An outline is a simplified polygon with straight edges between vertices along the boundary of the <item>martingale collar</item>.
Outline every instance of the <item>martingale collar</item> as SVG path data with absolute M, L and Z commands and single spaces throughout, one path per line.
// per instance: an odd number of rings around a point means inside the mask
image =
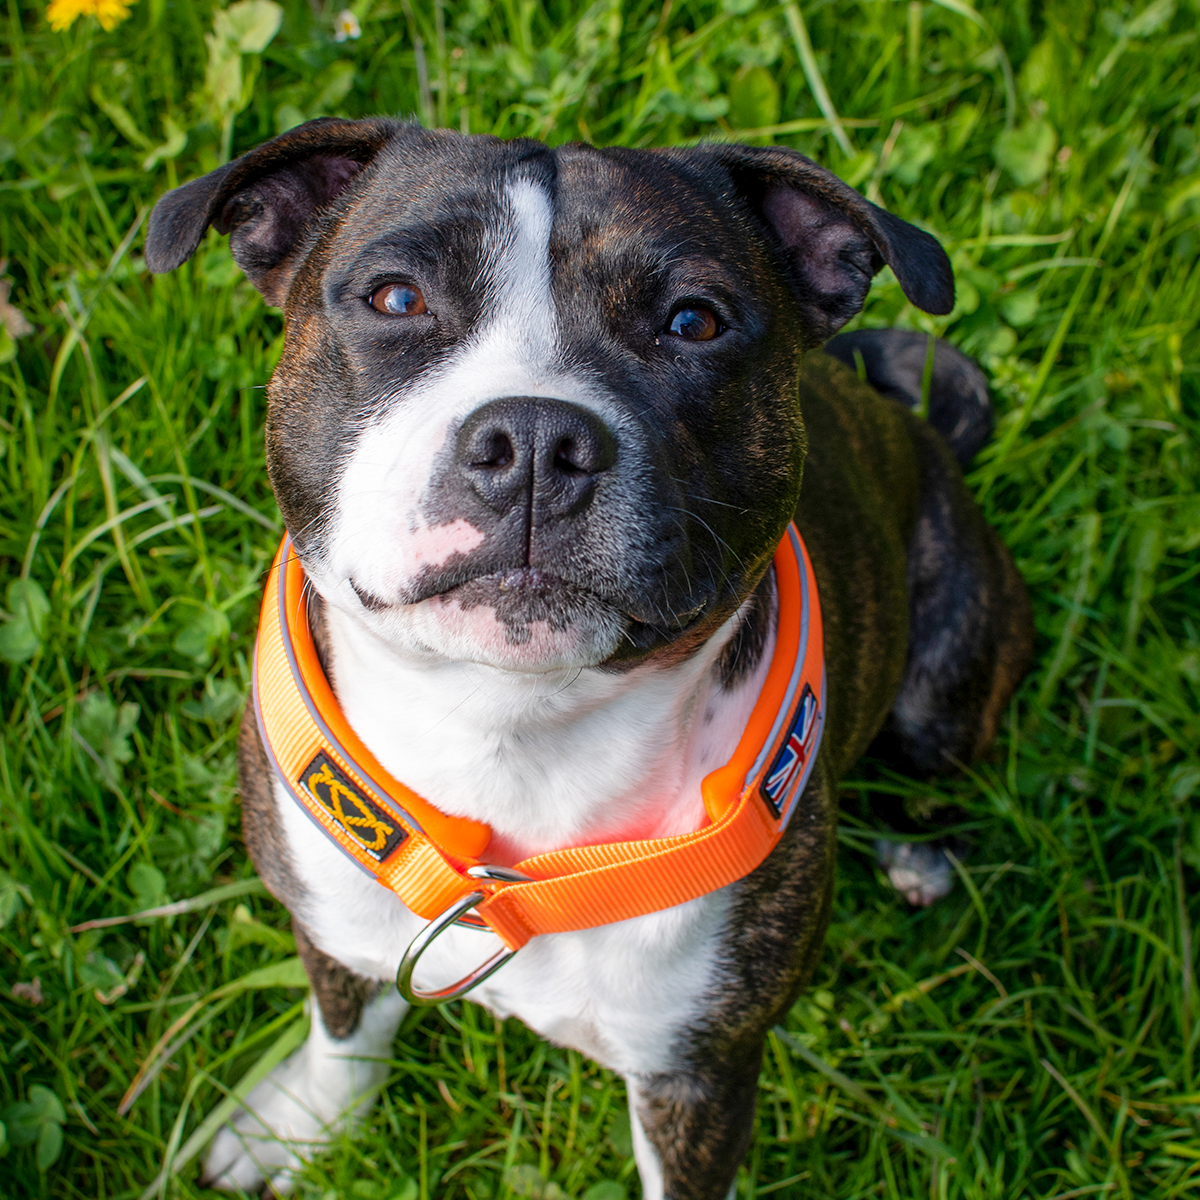
M 302 810 L 360 867 L 398 895 L 409 910 L 433 923 L 413 944 L 401 970 L 401 990 L 415 1002 L 434 1002 L 463 994 L 536 935 L 589 928 L 670 908 L 743 878 L 765 860 L 782 836 L 814 764 L 825 720 L 825 670 L 820 606 L 812 566 L 799 532 L 791 524 L 774 557 L 779 614 L 775 650 L 762 691 L 731 760 L 701 782 L 707 820 L 695 833 L 571 848 L 537 855 L 511 868 L 487 866 L 488 825 L 447 815 L 387 773 L 346 721 L 320 665 L 307 620 L 302 567 L 286 534 L 268 576 L 254 662 L 254 707 L 264 747 L 283 785 Z M 419 953 L 451 922 L 494 931 L 508 948 L 459 985 L 436 993 L 413 993 L 408 984 Z

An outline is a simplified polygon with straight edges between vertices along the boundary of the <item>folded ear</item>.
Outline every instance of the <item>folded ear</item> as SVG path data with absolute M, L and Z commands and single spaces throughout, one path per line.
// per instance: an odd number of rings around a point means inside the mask
M 797 152 L 783 148 L 722 145 L 703 148 L 720 159 L 748 204 L 774 233 L 786 255 L 803 313 L 811 328 L 810 344 L 821 344 L 862 308 L 872 277 L 886 264 L 891 266 L 907 298 L 924 311 L 942 316 L 952 310 L 954 302 L 953 272 L 947 255 L 934 237 L 874 205 L 827 170 Z
M 173 189 L 159 200 L 150 217 L 145 250 L 146 265 L 157 274 L 175 269 L 193 255 L 209 225 L 230 235 L 231 254 L 270 304 L 281 305 L 296 265 L 293 257 L 315 217 L 341 194 L 382 146 L 407 127 L 386 119 L 348 120 L 321 118 L 297 127 L 199 179 Z

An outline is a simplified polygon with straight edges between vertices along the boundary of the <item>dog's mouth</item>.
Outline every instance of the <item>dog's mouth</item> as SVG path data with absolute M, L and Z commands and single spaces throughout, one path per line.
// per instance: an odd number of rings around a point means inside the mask
M 558 634 L 580 625 L 622 625 L 626 640 L 638 646 L 672 640 L 700 621 L 708 606 L 704 601 L 678 612 L 659 612 L 608 596 L 593 587 L 541 568 L 526 566 L 485 572 L 465 579 L 441 577 L 422 580 L 393 600 L 384 599 L 350 578 L 349 584 L 366 610 L 375 614 L 428 601 L 440 607 L 454 605 L 464 613 L 483 608 L 491 609 L 513 644 L 528 642 L 530 625 L 539 624 Z
M 613 606 L 593 591 L 539 568 L 525 567 L 484 574 L 455 585 L 435 595 L 433 599 L 442 603 L 454 603 L 464 612 L 483 607 L 492 609 L 497 620 L 507 627 L 511 639 L 520 640 L 528 637 L 528 626 L 541 621 L 557 634 L 563 632 L 581 620 L 594 620 L 599 616 L 610 620 L 621 615 Z

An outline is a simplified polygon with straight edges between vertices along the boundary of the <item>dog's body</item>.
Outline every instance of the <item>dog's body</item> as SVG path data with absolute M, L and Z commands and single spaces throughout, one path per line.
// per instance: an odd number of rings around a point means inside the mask
M 689 832 L 705 823 L 699 782 L 730 757 L 761 688 L 774 646 L 777 613 L 770 557 L 793 513 L 816 570 L 823 612 L 828 693 L 823 748 L 782 841 L 746 879 L 680 906 L 611 925 L 535 938 L 471 997 L 611 1066 L 628 1080 L 637 1158 L 646 1196 L 714 1200 L 728 1193 L 749 1137 L 763 1040 L 813 970 L 829 916 L 838 778 L 870 745 L 917 774 L 974 758 L 987 745 L 1030 654 L 1028 604 L 1017 572 L 969 499 L 950 448 L 934 429 L 814 348 L 860 307 L 870 276 L 886 258 L 915 302 L 939 312 L 950 308 L 949 268 L 933 240 L 872 207 L 798 154 L 724 146 L 674 152 L 601 151 L 429 134 L 391 121 L 315 122 L 170 195 L 154 216 L 147 257 L 157 271 L 188 258 L 210 221 L 232 233 L 234 254 L 263 293 L 288 314 L 288 342 L 271 386 L 267 457 L 281 509 L 314 589 L 308 620 L 346 719 L 387 770 L 447 813 L 491 826 L 486 861 L 506 865 L 560 847 Z M 213 1147 L 207 1173 L 222 1187 L 282 1184 L 309 1148 L 368 1102 L 405 1006 L 391 986 L 401 954 L 425 923 L 355 866 L 297 807 L 275 777 L 251 713 L 242 727 L 241 778 L 247 846 L 266 884 L 290 909 L 317 1003 L 309 1044 L 265 1082 Z M 492 935 L 452 928 L 422 959 L 421 976 L 440 984 L 463 976 L 496 948 Z M 954 401 L 953 362 L 935 364 L 930 411 L 952 437 L 970 414 Z M 886 334 L 853 358 L 882 377 Z

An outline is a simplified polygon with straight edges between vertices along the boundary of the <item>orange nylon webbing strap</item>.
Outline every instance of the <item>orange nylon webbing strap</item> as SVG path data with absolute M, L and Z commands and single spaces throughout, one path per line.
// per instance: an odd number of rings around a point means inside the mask
M 306 618 L 303 571 L 285 535 L 268 578 L 255 654 L 254 703 L 263 744 L 283 784 L 301 807 L 358 865 L 396 893 L 411 911 L 431 921 L 470 892 L 486 893 L 476 912 L 514 951 L 539 934 L 584 929 L 670 908 L 734 882 L 758 867 L 780 840 L 813 766 L 825 718 L 825 679 L 821 617 L 814 573 L 799 533 L 791 525 L 775 556 L 779 619 L 775 650 L 762 691 L 731 761 L 705 778 L 701 786 L 708 822 L 692 834 L 570 848 L 539 855 L 516 865 L 529 882 L 484 881 L 464 873 L 485 860 L 491 829 L 482 823 L 446 815 L 387 773 L 345 720 L 320 665 Z

